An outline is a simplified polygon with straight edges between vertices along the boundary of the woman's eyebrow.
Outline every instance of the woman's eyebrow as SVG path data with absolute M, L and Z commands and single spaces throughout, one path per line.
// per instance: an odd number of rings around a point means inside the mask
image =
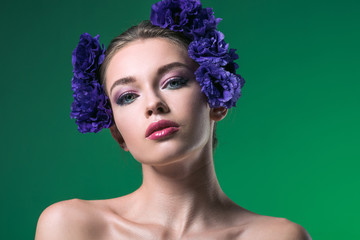
M 161 75 L 162 75 L 166 73 L 174 68 L 182 67 L 188 69 L 190 71 L 191 71 L 190 67 L 187 65 L 183 63 L 179 62 L 174 62 L 163 66 L 158 69 L 158 73 L 156 74 Z
M 182 67 L 187 69 L 190 71 L 191 71 L 190 67 L 187 65 L 183 63 L 179 62 L 172 62 L 174 63 L 167 64 L 159 68 L 157 72 L 158 75 L 162 75 L 166 73 L 175 68 L 177 68 Z M 110 89 L 110 96 L 112 92 L 112 91 L 116 86 L 120 85 L 124 85 L 135 82 L 135 79 L 131 77 L 125 77 L 120 79 L 119 79 L 114 82 Z
M 121 85 L 125 85 L 130 83 L 134 83 L 135 81 L 136 80 L 131 77 L 125 77 L 120 79 L 119 79 L 114 82 L 110 89 L 110 96 L 112 91 L 116 86 Z

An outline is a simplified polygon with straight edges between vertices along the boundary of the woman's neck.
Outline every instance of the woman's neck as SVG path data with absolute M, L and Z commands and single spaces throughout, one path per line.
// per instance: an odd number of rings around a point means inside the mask
M 132 206 L 128 213 L 130 218 L 139 220 L 145 224 L 158 224 L 174 230 L 178 234 L 183 234 L 189 231 L 195 231 L 214 221 L 213 217 L 223 213 L 225 209 L 233 208 L 235 204 L 224 194 L 220 187 L 215 173 L 212 154 L 212 150 L 206 153 L 202 152 L 192 157 L 188 157 L 177 162 L 162 166 L 157 166 L 143 165 L 143 184 L 138 190 L 129 196 Z

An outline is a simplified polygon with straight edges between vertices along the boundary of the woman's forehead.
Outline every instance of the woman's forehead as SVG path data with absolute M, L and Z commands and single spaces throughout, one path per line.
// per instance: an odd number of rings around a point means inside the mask
M 114 79 L 129 76 L 134 76 L 141 73 L 155 71 L 160 67 L 173 62 L 179 62 L 189 66 L 192 69 L 195 62 L 188 56 L 187 49 L 169 40 L 161 38 L 153 38 L 151 39 L 141 39 L 127 44 L 122 48 L 116 52 L 110 61 L 109 64 L 106 75 L 107 80 L 110 85 Z
M 150 38 L 148 39 L 139 39 L 132 42 L 128 43 L 122 48 L 115 53 L 113 58 L 110 62 L 110 65 L 113 60 L 120 61 L 126 61 L 143 58 L 147 59 L 148 58 L 153 58 L 166 59 L 175 57 L 178 58 L 184 58 L 185 62 L 189 57 L 186 48 L 170 40 L 163 38 Z

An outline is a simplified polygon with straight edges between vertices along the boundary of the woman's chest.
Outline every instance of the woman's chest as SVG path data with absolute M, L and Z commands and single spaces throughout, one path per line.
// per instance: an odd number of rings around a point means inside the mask
M 201 231 L 182 234 L 173 229 L 167 228 L 162 226 L 158 226 L 149 224 L 138 224 L 126 222 L 121 222 L 116 225 L 109 233 L 106 239 L 141 239 L 150 240 L 154 239 L 159 240 L 220 240 L 237 240 L 241 239 L 246 240 L 243 236 L 244 236 L 245 229 L 241 227 L 231 227 L 215 229 L 208 229 Z

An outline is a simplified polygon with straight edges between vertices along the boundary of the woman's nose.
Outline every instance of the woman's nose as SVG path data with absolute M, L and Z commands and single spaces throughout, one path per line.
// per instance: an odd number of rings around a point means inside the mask
M 146 102 L 146 112 L 145 110 L 146 117 L 149 117 L 153 115 L 154 114 L 161 114 L 168 113 L 170 110 L 168 106 L 162 98 L 155 93 L 153 93 L 149 96 L 147 97 Z

